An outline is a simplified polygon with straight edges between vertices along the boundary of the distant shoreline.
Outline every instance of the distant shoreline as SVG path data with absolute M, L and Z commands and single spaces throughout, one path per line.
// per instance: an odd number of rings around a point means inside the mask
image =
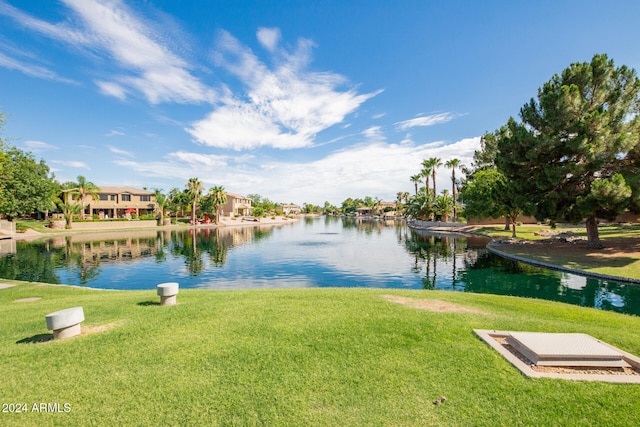
M 38 232 L 32 229 L 28 229 L 24 232 L 20 233 L 16 233 L 12 236 L 6 235 L 6 239 L 23 240 L 28 240 L 65 235 L 91 233 L 118 232 L 140 230 L 177 230 L 200 229 L 215 228 L 238 227 L 272 226 L 290 224 L 299 221 L 300 216 L 289 218 L 278 216 L 273 219 L 270 217 L 266 218 L 262 218 L 258 221 L 245 220 L 241 218 L 234 219 L 222 218 L 219 224 L 210 223 L 193 225 L 187 224 L 176 224 L 157 226 L 147 226 L 120 228 L 113 228 L 105 229 L 101 228 L 77 230 L 69 229 L 63 229 L 45 233 Z

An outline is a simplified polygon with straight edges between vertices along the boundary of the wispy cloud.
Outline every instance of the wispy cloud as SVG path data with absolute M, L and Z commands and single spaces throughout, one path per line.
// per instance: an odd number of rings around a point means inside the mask
M 89 43 L 90 39 L 83 31 L 73 28 L 68 21 L 56 24 L 52 24 L 32 17 L 18 9 L 0 0 L 0 14 L 5 15 L 10 17 L 20 24 L 25 27 L 54 39 L 61 40 L 71 44 L 77 44 L 84 45 Z
M 96 84 L 101 93 L 121 99 L 126 99 L 127 95 L 133 92 L 140 93 L 152 104 L 164 102 L 190 103 L 213 102 L 216 98 L 215 91 L 202 83 L 191 74 L 189 64 L 178 55 L 170 50 L 163 41 L 161 25 L 148 22 L 138 17 L 129 7 L 119 0 L 102 1 L 94 0 L 64 0 L 65 5 L 75 12 L 74 19 L 69 19 L 62 23 L 52 24 L 32 17 L 5 3 L 0 3 L 0 13 L 11 17 L 26 28 L 56 40 L 66 42 L 75 49 L 85 49 L 92 55 L 106 55 L 109 60 L 120 69 L 120 75 L 116 74 L 112 80 L 96 79 Z M 5 58 L 0 64 L 6 67 L 10 66 L 35 77 L 50 78 L 56 75 L 33 67 L 19 67 Z
M 281 36 L 280 30 L 276 28 L 259 28 L 257 32 L 257 37 L 260 43 L 268 50 L 272 52 L 275 51 Z
M 239 150 L 268 146 L 281 149 L 299 148 L 312 146 L 316 135 L 320 132 L 341 122 L 367 100 L 380 92 L 358 94 L 355 89 L 339 90 L 347 82 L 343 76 L 328 72 L 313 72 L 306 69 L 311 60 L 312 41 L 300 39 L 296 49 L 292 53 L 276 47 L 279 31 L 262 29 L 257 33 L 260 40 L 274 55 L 275 68 L 270 69 L 249 49 L 227 32 L 220 33 L 214 58 L 217 64 L 236 76 L 246 88 L 246 94 L 239 95 L 228 92 L 221 100 L 221 104 L 202 120 L 194 122 L 187 130 L 197 142 L 209 146 Z
M 74 168 L 85 169 L 89 170 L 91 169 L 87 163 L 79 161 L 56 160 L 51 160 L 51 164 L 52 163 L 60 165 L 67 167 Z
M 30 151 L 36 153 L 51 150 L 55 150 L 59 149 L 59 147 L 40 141 L 28 140 L 23 143 L 26 148 Z
M 109 146 L 109 151 L 110 151 L 115 154 L 128 157 L 132 157 L 136 156 L 132 152 L 117 148 L 118 147 Z
M 95 83 L 101 93 L 105 95 L 114 97 L 119 99 L 122 101 L 126 100 L 128 91 L 123 85 L 113 82 L 102 81 L 96 80 Z
M 411 119 L 395 123 L 396 129 L 399 131 L 405 131 L 411 128 L 416 127 L 424 127 L 431 126 L 448 122 L 460 116 L 449 112 L 434 114 L 433 115 L 421 116 Z
M 124 136 L 125 134 L 124 132 L 117 130 L 111 130 L 106 134 L 104 135 L 108 137 L 117 136 Z
M 53 71 L 41 66 L 33 64 L 29 64 L 7 56 L 1 53 L 0 54 L 0 66 L 8 69 L 12 69 L 20 72 L 32 77 L 49 80 L 62 82 L 66 83 L 75 84 L 74 80 L 67 79 L 59 76 Z
M 124 68 L 130 70 L 134 74 L 118 76 L 111 87 L 112 92 L 116 85 L 133 88 L 143 93 L 151 103 L 170 102 L 186 103 L 195 102 L 213 102 L 216 93 L 190 74 L 188 64 L 177 55 L 169 50 L 166 45 L 161 43 L 160 30 L 138 18 L 125 4 L 118 0 L 103 2 L 95 0 L 65 0 L 66 4 L 75 11 L 83 21 L 94 45 L 110 53 L 111 57 Z M 104 81 L 100 89 L 105 90 Z M 122 91 L 114 92 L 121 95 Z
M 361 133 L 369 140 L 374 141 L 384 141 L 385 139 L 384 135 L 380 126 L 372 126 Z

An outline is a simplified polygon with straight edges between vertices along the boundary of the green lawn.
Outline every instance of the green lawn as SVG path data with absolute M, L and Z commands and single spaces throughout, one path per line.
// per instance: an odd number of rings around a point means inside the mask
M 3 403 L 27 403 L 29 413 L 0 413 L 0 426 L 172 425 L 399 426 L 434 425 L 445 426 L 582 425 L 638 425 L 640 386 L 526 378 L 472 333 L 473 328 L 485 329 L 588 333 L 632 353 L 640 355 L 640 318 L 539 300 L 451 292 L 354 289 L 306 289 L 238 291 L 181 290 L 177 306 L 159 307 L 155 291 L 103 291 L 51 285 L 23 284 L 0 291 L 0 395 Z M 44 316 L 50 312 L 81 305 L 85 313 L 84 330 L 114 323 L 112 328 L 64 341 L 39 342 L 47 333 Z M 438 313 L 403 306 L 381 298 L 386 293 L 421 299 L 439 299 L 482 310 L 488 314 Z M 69 403 L 69 413 L 31 413 L 34 403 Z M 42 297 L 40 301 L 25 303 L 13 302 L 26 297 Z M 431 402 L 442 395 L 448 398 L 441 406 Z
M 599 235 L 605 249 L 588 249 L 585 244 L 579 245 L 499 245 L 498 249 L 503 252 L 517 256 L 590 273 L 596 273 L 619 277 L 636 279 L 640 278 L 640 225 L 608 225 L 599 227 Z M 522 240 L 537 241 L 548 238 L 548 235 L 536 235 L 535 233 L 542 230 L 550 231 L 550 227 L 536 226 L 523 226 L 518 228 L 518 239 Z M 509 232 L 504 231 L 504 227 L 485 227 L 475 231 L 489 235 L 495 239 L 500 239 L 512 236 Z M 556 231 L 571 231 L 574 236 L 587 237 L 585 228 L 563 227 Z

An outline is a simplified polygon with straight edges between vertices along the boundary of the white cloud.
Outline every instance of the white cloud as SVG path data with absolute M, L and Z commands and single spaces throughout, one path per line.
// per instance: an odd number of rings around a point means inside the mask
M 393 200 L 399 190 L 413 192 L 413 185 L 408 178 L 420 171 L 422 159 L 438 156 L 444 162 L 452 158 L 459 158 L 463 164 L 470 164 L 474 151 L 480 147 L 480 136 L 461 140 L 454 143 L 417 144 L 410 142 L 399 144 L 388 144 L 380 141 L 368 142 L 334 152 L 318 160 L 295 162 L 276 161 L 262 162 L 251 156 L 206 155 L 181 151 L 167 155 L 164 161 L 144 163 L 118 159 L 117 164 L 142 175 L 160 180 L 169 177 L 185 182 L 192 176 L 199 177 L 207 186 L 222 185 L 229 191 L 246 194 L 257 193 L 276 201 L 301 203 L 306 202 L 322 205 L 325 200 L 338 204 L 348 197 L 359 197 L 370 196 Z M 439 190 L 451 188 L 450 170 L 443 168 L 437 170 L 437 186 Z
M 128 157 L 134 157 L 134 154 L 131 152 L 114 147 L 110 146 L 108 148 L 112 153 Z M 114 132 L 118 132 L 115 134 L 124 135 L 121 133 L 116 131 L 112 131 L 112 133 Z
M 33 18 L 14 7 L 4 2 L 0 2 L 0 14 L 9 16 L 22 25 L 30 29 L 43 34 L 51 38 L 65 41 L 71 44 L 86 44 L 89 40 L 83 32 L 70 27 L 67 22 L 57 24 L 53 24 Z
M 215 57 L 217 63 L 236 76 L 246 86 L 246 96 L 240 97 L 229 93 L 221 99 L 221 104 L 203 119 L 193 123 L 186 129 L 198 143 L 210 146 L 237 150 L 250 149 L 266 146 L 282 149 L 308 147 L 313 145 L 315 136 L 320 132 L 344 121 L 345 117 L 353 112 L 364 102 L 379 93 L 357 94 L 354 89 L 339 91 L 338 86 L 345 84 L 345 78 L 337 74 L 326 72 L 312 72 L 305 69 L 310 61 L 311 41 L 301 39 L 294 53 L 280 52 L 281 63 L 271 70 L 248 49 L 227 32 L 221 32 Z
M 362 134 L 363 135 L 368 139 L 374 141 L 384 141 L 385 139 L 384 135 L 383 135 L 381 126 L 373 126 L 363 131 Z
M 22 12 L 4 3 L 0 3 L 0 14 L 8 15 L 25 27 L 54 39 L 63 41 L 71 45 L 75 49 L 88 49 L 91 55 L 106 55 L 112 64 L 121 68 L 122 74 L 113 76 L 113 81 L 96 80 L 96 83 L 101 93 L 124 100 L 129 92 L 137 91 L 143 94 L 153 104 L 164 102 L 190 103 L 213 102 L 217 96 L 214 90 L 203 84 L 189 72 L 189 64 L 168 48 L 166 42 L 160 34 L 163 30 L 162 25 L 146 22 L 134 15 L 133 11 L 120 0 L 101 1 L 95 0 L 62 0 L 66 5 L 77 14 L 60 24 L 53 24 L 33 18 Z M 0 65 L 14 68 L 36 77 L 54 79 L 56 74 L 42 68 L 21 66 L 0 56 Z
M 114 97 L 119 99 L 123 101 L 127 98 L 127 90 L 121 85 L 113 82 L 99 81 L 94 81 L 98 87 L 100 92 L 105 95 Z
M 0 53 L 0 67 L 11 69 L 21 72 L 29 76 L 37 78 L 75 84 L 73 80 L 63 78 L 59 76 L 54 72 L 46 68 L 37 65 L 25 63 Z
M 448 122 L 458 117 L 458 116 L 451 113 L 445 112 L 447 113 L 442 113 L 425 116 L 422 116 L 407 120 L 395 123 L 396 129 L 400 131 L 405 131 L 411 128 L 416 127 L 425 127 Z
M 90 170 L 91 169 L 87 163 L 79 161 L 54 160 L 52 160 L 51 163 L 58 164 L 66 167 L 84 169 Z
M 113 91 L 117 85 L 129 86 L 142 92 L 151 103 L 170 102 L 188 103 L 193 102 L 212 102 L 215 98 L 215 92 L 201 83 L 189 73 L 187 63 L 162 44 L 159 30 L 137 18 L 125 4 L 118 0 L 103 2 L 92 0 L 65 0 L 66 5 L 76 12 L 85 24 L 93 45 L 108 52 L 121 66 L 134 72 L 134 75 L 117 77 L 110 88 L 103 82 L 100 86 L 103 91 L 107 88 L 107 93 L 120 97 L 124 91 Z
M 281 36 L 280 30 L 276 28 L 259 28 L 257 32 L 257 37 L 260 43 L 268 50 L 272 52 L 275 51 Z
M 124 136 L 125 134 L 124 132 L 116 130 L 112 130 L 105 135 L 105 136 L 109 137 L 114 136 Z
M 24 144 L 28 150 L 35 153 L 50 150 L 54 150 L 59 149 L 59 147 L 43 142 L 39 141 L 29 140 L 24 142 Z

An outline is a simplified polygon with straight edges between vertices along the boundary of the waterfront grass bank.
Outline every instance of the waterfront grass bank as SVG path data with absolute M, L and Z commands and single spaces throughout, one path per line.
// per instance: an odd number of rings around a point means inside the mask
M 104 291 L 61 286 L 24 283 L 0 291 L 0 359 L 3 365 L 0 392 L 4 403 L 27 403 L 29 410 L 36 402 L 69 403 L 69 412 L 0 413 L 1 425 L 350 425 L 633 425 L 638 419 L 637 401 L 640 386 L 526 378 L 474 335 L 472 329 L 519 330 L 553 332 L 584 332 L 634 354 L 640 354 L 640 318 L 539 300 L 449 292 L 358 289 L 310 289 L 235 291 L 183 290 L 178 296 L 178 306 L 160 307 L 154 291 Z M 65 341 L 46 341 L 45 314 L 75 305 L 85 308 L 84 335 Z M 479 312 L 421 310 L 385 300 L 385 294 L 450 302 Z M 448 399 L 441 405 L 431 403 L 442 395 Z M 34 297 L 42 298 L 32 302 L 15 302 Z

